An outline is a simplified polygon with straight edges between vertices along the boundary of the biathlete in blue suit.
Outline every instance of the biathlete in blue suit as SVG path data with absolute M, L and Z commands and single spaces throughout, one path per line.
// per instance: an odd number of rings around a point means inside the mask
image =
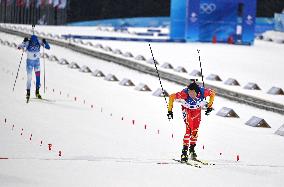
M 27 78 L 26 91 L 27 89 L 26 97 L 27 101 L 29 100 L 30 96 L 31 83 L 32 77 L 32 73 L 33 69 L 34 69 L 36 77 L 36 90 L 35 94 L 37 98 L 41 99 L 42 98 L 39 92 L 40 86 L 41 86 L 40 81 L 40 48 L 41 46 L 47 49 L 51 49 L 48 43 L 45 39 L 39 40 L 37 36 L 35 35 L 31 35 L 30 39 L 26 38 L 25 37 L 23 41 L 18 47 L 19 51 L 21 49 L 25 50 L 27 54 L 26 67 L 27 74 Z

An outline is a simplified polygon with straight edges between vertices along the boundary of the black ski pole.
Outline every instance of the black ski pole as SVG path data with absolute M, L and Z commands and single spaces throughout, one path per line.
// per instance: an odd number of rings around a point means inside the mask
M 168 108 L 168 103 L 165 96 L 165 92 L 163 88 L 163 87 L 159 73 L 156 63 L 156 61 L 154 57 L 150 43 L 149 44 L 149 45 L 151 53 L 155 67 L 159 80 L 160 85 L 163 93 L 163 96 L 165 100 L 167 108 Z
M 32 23 L 32 32 L 33 36 L 35 33 L 34 29 L 35 27 L 34 23 L 33 25 Z
M 200 54 L 200 50 L 198 48 L 197 51 L 199 55 L 199 62 L 201 73 L 202 80 L 203 88 L 205 88 L 205 85 L 203 77 L 204 77 L 203 74 L 202 66 L 201 62 L 201 58 L 199 52 Z M 207 104 L 206 105 L 206 107 L 208 103 L 207 103 L 206 98 L 207 97 L 204 98 Z
M 200 54 L 199 56 L 199 60 L 200 64 L 199 62 L 200 67 L 202 80 L 203 86 L 204 87 L 205 87 L 204 83 L 203 74 L 202 68 Z M 197 51 L 199 55 L 200 50 L 198 48 Z
M 24 52 L 24 50 L 23 50 L 20 61 L 17 72 L 16 77 L 13 88 L 13 92 L 15 87 L 15 86 L 18 76 L 19 71 L 21 64 Z

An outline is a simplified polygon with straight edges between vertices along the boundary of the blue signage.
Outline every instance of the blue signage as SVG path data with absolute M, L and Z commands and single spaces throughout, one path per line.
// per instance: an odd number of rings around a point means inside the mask
M 248 1 L 244 0 L 171 0 L 171 31 L 170 33 L 171 39 L 182 39 L 189 41 L 211 42 L 214 37 L 217 42 L 226 42 L 230 41 L 235 43 L 246 44 L 253 44 L 254 40 L 254 35 L 256 11 L 256 0 L 252 0 Z

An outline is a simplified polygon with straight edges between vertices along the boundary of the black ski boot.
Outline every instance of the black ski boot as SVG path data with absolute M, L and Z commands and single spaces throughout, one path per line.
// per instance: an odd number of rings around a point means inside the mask
M 191 144 L 189 150 L 190 159 L 192 160 L 196 160 L 197 159 L 197 155 L 194 149 L 196 145 L 197 144 Z
M 184 163 L 188 161 L 188 146 L 187 145 L 183 145 L 182 153 L 181 158 L 181 162 Z
M 28 104 L 30 97 L 30 91 L 31 90 L 27 89 L 26 98 Z
M 39 93 L 39 88 L 37 88 L 35 93 L 36 97 L 36 98 L 41 99 L 42 99 L 41 95 Z

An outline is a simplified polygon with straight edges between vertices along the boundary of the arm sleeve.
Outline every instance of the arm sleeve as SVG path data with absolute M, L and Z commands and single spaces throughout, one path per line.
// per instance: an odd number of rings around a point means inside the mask
M 187 94 L 183 91 L 179 92 L 178 92 L 170 95 L 169 98 L 168 111 L 172 111 L 173 105 L 174 100 L 179 99 L 185 99 L 187 98 Z
M 24 49 L 28 46 L 28 42 L 22 42 L 22 43 L 18 45 L 18 48 Z
M 49 50 L 50 48 L 50 46 L 47 41 L 44 45 L 45 48 Z
M 208 105 L 209 108 L 211 108 L 213 104 L 216 93 L 214 90 L 209 89 L 205 89 L 204 92 L 204 97 L 208 97 L 209 96 L 210 97 Z
M 48 42 L 46 41 L 44 44 L 42 40 L 41 39 L 40 45 L 41 45 L 45 48 L 49 50 L 50 48 L 50 46 Z

